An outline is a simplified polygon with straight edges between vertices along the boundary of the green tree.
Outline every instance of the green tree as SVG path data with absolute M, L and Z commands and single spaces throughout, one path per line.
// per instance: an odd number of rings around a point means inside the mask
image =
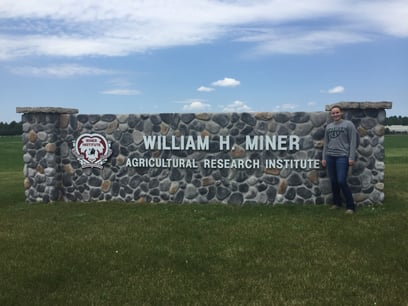
M 385 121 L 384 125 L 408 125 L 408 117 L 404 116 L 405 117 L 399 116 L 390 116 L 385 119 Z
M 17 123 L 16 121 L 11 121 L 13 122 L 7 123 L 0 122 L 0 136 L 11 135 L 21 135 L 22 133 L 22 122 Z

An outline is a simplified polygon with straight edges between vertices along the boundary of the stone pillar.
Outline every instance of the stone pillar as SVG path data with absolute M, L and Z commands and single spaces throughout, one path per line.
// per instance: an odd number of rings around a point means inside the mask
M 16 113 L 23 113 L 22 117 L 23 129 L 23 144 L 24 174 L 25 178 L 24 182 L 26 202 L 46 202 L 55 201 L 60 199 L 59 184 L 59 166 L 60 161 L 58 144 L 60 140 L 60 117 L 69 114 L 75 114 L 79 111 L 74 109 L 43 107 L 37 107 L 33 108 L 25 107 L 17 107 Z

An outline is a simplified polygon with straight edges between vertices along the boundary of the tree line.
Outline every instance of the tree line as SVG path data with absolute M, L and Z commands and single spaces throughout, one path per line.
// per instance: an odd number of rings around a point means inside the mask
M 385 123 L 384 124 L 385 126 L 394 125 L 408 125 L 408 117 L 396 116 L 390 116 L 385 119 Z
M 0 122 L 0 136 L 13 135 L 21 135 L 22 133 L 22 122 L 19 122 L 13 121 L 9 123 Z M 391 116 L 386 118 L 384 124 L 385 126 L 394 125 L 408 125 L 408 117 L 406 116 Z
M 13 121 L 9 123 L 6 123 L 0 122 L 0 136 L 19 135 L 23 134 L 22 133 L 22 122 L 19 122 Z

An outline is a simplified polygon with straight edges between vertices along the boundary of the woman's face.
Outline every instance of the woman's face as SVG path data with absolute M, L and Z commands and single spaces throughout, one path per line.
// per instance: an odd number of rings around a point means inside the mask
M 342 119 L 343 112 L 339 109 L 339 108 L 335 107 L 331 109 L 331 116 L 334 121 L 338 121 Z

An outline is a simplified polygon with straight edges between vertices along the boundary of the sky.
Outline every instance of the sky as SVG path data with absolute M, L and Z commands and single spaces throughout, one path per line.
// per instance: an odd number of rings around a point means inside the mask
M 408 116 L 408 2 L 404 0 L 310 0 L 306 1 L 286 0 L 82 0 L 32 0 L 28 1 L 0 0 L 0 122 L 21 121 L 21 114 L 16 114 L 16 107 L 62 107 L 78 109 L 81 114 L 106 114 L 196 112 L 273 112 L 324 111 L 326 105 L 341 101 L 370 102 L 393 101 L 392 109 L 386 111 L 388 116 Z

